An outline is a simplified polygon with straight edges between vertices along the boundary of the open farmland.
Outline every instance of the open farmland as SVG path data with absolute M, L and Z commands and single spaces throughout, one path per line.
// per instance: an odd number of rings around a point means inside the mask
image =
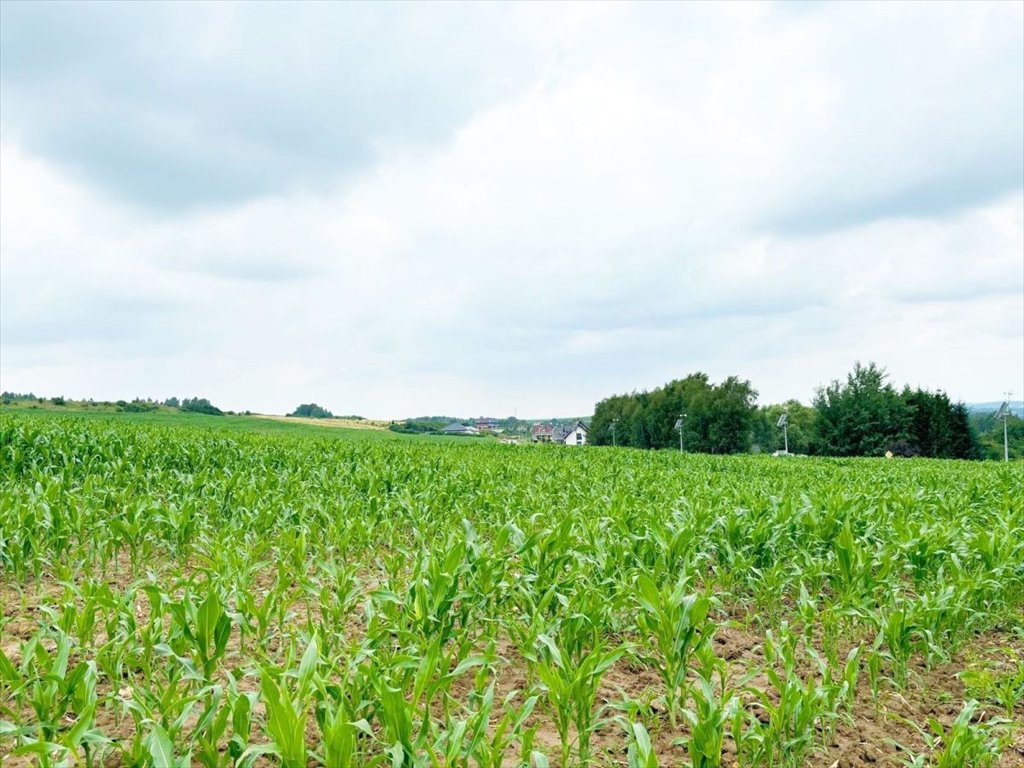
M 359 420 L 333 417 L 329 418 L 319 418 L 265 415 L 260 414 L 255 417 L 270 420 L 292 422 L 321 427 L 348 429 L 379 430 L 386 430 L 389 422 L 363 419 Z
M 0 752 L 7 764 L 391 766 L 858 766 L 863 765 L 1012 766 L 1024 764 L 1024 478 L 1021 466 L 959 462 L 720 457 L 615 449 L 541 448 L 425 440 L 352 441 L 301 434 L 228 432 L 193 426 L 0 414 Z

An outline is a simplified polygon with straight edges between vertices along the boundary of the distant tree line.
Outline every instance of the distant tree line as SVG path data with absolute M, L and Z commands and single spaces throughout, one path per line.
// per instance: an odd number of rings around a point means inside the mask
M 149 412 L 156 412 L 159 408 L 159 403 L 153 400 L 136 398 L 131 401 L 119 400 L 114 403 L 120 411 L 140 413 Z
M 722 454 L 744 452 L 750 449 L 757 393 L 748 381 L 730 377 L 717 385 L 710 382 L 706 373 L 696 373 L 651 391 L 612 396 L 598 403 L 590 427 L 589 439 L 592 444 L 652 448 L 679 447 L 679 435 L 674 425 L 682 418 L 683 445 L 689 451 Z
M 982 440 L 965 404 L 951 401 L 945 393 L 906 388 L 899 392 L 887 380 L 887 373 L 875 364 L 857 364 L 844 381 L 837 380 L 819 389 L 810 407 L 793 400 L 778 405 L 756 406 L 757 393 L 749 382 L 732 376 L 715 385 L 705 373 L 696 373 L 653 390 L 609 397 L 596 405 L 589 438 L 594 445 L 616 445 L 640 448 L 678 448 L 680 435 L 675 426 L 681 418 L 684 450 L 709 453 L 770 452 L 784 448 L 783 430 L 777 426 L 782 415 L 786 413 L 789 452 L 833 456 L 876 456 L 891 452 L 895 455 L 971 459 L 994 456 L 994 437 L 989 430 Z M 1001 423 L 998 434 L 1001 457 Z
M 100 407 L 116 408 L 120 412 L 141 413 L 157 411 L 162 406 L 183 411 L 215 415 L 224 415 L 223 411 L 215 406 L 206 398 L 187 398 L 180 400 L 176 397 L 170 397 L 161 402 L 150 398 L 135 398 L 131 400 L 101 401 L 85 400 L 79 401 L 67 400 L 61 396 L 49 398 L 49 402 L 55 406 Z M 38 397 L 31 393 L 25 394 L 10 392 L 2 392 L 0 398 L 5 405 L 15 401 L 35 401 L 40 404 L 46 403 L 46 398 Z
M 35 401 L 42 404 L 46 398 L 38 397 L 32 393 L 18 393 L 5 391 L 0 394 L 0 399 L 4 404 L 8 404 L 14 401 Z

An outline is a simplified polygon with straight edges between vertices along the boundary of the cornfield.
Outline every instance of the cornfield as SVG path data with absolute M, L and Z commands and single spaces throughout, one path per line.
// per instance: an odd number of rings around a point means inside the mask
M 421 441 L 367 441 L 221 432 L 203 428 L 0 415 L 0 763 L 7 765 L 254 766 L 532 767 L 557 766 L 1003 766 L 1024 764 L 1024 476 L 1020 466 L 958 462 L 719 457 L 613 449 L 568 449 Z

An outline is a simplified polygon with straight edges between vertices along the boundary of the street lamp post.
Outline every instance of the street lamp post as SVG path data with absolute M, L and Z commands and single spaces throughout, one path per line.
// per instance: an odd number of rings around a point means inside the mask
M 995 418 L 1002 419 L 1004 430 L 1004 461 L 1009 462 L 1008 439 L 1008 421 L 1011 411 L 1010 401 L 1013 393 L 1008 391 L 1006 394 L 1006 399 L 1001 406 L 995 415 Z
M 784 412 L 778 419 L 777 426 L 782 428 L 784 433 L 784 453 L 788 455 L 788 412 Z
M 684 427 L 686 416 L 686 412 L 681 412 L 675 424 L 675 428 L 679 433 L 679 447 L 680 453 L 684 453 Z

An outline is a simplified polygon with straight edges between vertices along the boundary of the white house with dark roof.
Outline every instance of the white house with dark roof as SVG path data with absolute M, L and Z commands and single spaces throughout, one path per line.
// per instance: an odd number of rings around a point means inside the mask
M 530 432 L 533 442 L 547 442 L 575 446 L 587 444 L 588 428 L 581 420 L 572 425 L 535 424 Z
M 585 424 L 581 421 L 577 421 L 576 423 L 568 427 L 561 427 L 559 434 L 559 439 L 563 444 L 577 446 L 586 444 L 589 430 Z M 555 436 L 553 432 L 553 440 Z

